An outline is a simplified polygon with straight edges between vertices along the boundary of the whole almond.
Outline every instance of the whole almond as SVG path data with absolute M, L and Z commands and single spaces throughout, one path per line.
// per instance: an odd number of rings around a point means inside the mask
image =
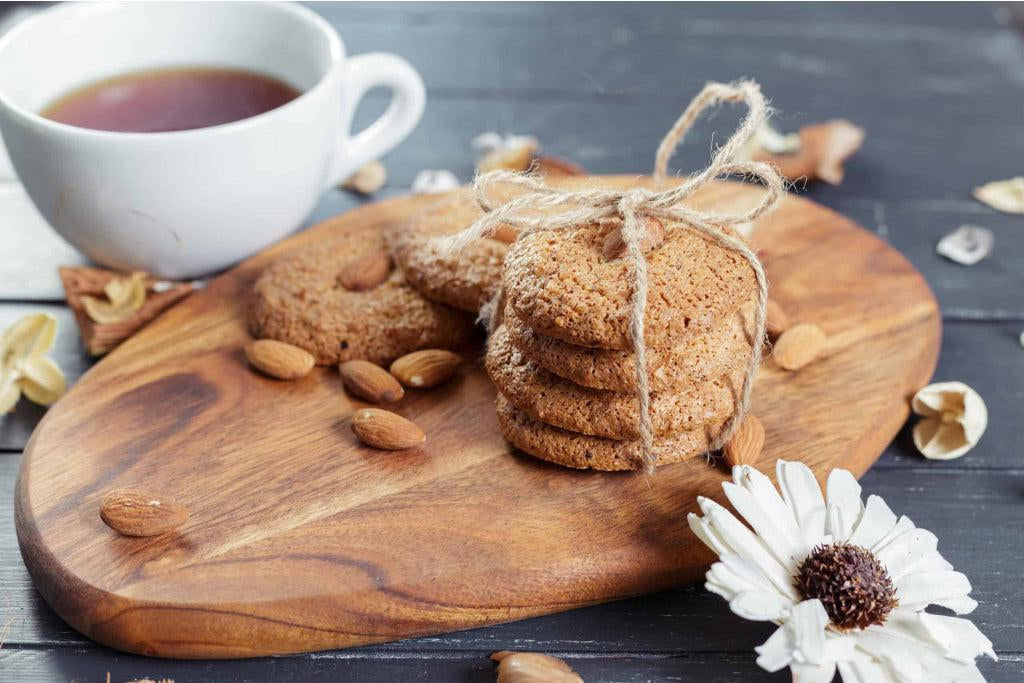
M 518 229 L 513 226 L 506 223 L 500 223 L 490 236 L 490 238 L 507 244 L 510 244 L 515 241 L 518 235 Z
M 364 195 L 368 195 L 378 191 L 386 184 L 388 175 L 386 167 L 379 160 L 373 160 L 361 167 L 343 183 L 342 187 Z
M 405 386 L 413 388 L 428 388 L 436 386 L 451 378 L 462 361 L 461 356 L 446 350 L 436 349 L 428 349 L 410 353 L 394 361 L 390 367 L 390 372 Z
M 787 370 L 797 370 L 807 365 L 816 359 L 823 349 L 827 338 L 822 329 L 813 324 L 802 323 L 791 327 L 785 330 L 774 345 L 773 356 L 780 367 Z
M 343 384 L 350 393 L 371 403 L 391 403 L 399 401 L 404 396 L 404 390 L 396 378 L 383 368 L 371 362 L 363 360 L 353 360 L 344 362 L 339 365 L 339 373 Z
M 755 415 L 747 414 L 728 443 L 724 446 L 723 453 L 726 463 L 730 468 L 736 465 L 751 464 L 757 461 L 763 447 L 765 439 L 765 433 L 763 425 Z
M 780 336 L 788 326 L 788 319 L 782 307 L 775 301 L 769 298 L 766 303 L 766 332 L 770 338 L 774 340 Z
M 663 222 L 651 216 L 641 216 L 640 219 L 643 225 L 644 232 L 640 247 L 645 254 L 658 246 L 663 242 L 665 234 Z M 621 232 L 621 226 L 608 233 L 603 243 L 602 252 L 606 259 L 611 260 L 621 258 L 626 254 L 627 248 Z
M 106 494 L 101 501 L 100 515 L 105 524 L 122 535 L 137 537 L 155 536 L 166 533 L 183 524 L 189 518 L 189 512 L 185 507 L 160 495 L 138 490 L 116 490 Z
M 338 277 L 340 284 L 346 289 L 353 291 L 363 291 L 375 288 L 385 281 L 391 272 L 392 266 L 391 255 L 382 250 L 371 252 L 349 263 L 341 272 Z
M 262 339 L 249 343 L 245 348 L 246 355 L 252 365 L 267 375 L 279 379 L 296 379 L 306 376 L 315 364 L 315 359 L 312 354 L 296 346 L 275 340 Z
M 355 435 L 365 444 L 378 449 L 401 450 L 412 448 L 426 442 L 426 435 L 416 424 L 392 412 L 375 408 L 357 410 L 352 417 L 351 428 Z

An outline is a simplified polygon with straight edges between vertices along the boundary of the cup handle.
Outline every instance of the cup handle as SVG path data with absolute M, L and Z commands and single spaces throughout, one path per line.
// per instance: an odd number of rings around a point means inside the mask
M 342 137 L 337 144 L 332 169 L 327 178 L 327 188 L 334 187 L 342 183 L 364 164 L 383 155 L 404 139 L 420 121 L 425 103 L 425 89 L 421 77 L 406 60 L 390 53 L 368 53 L 348 58 L 342 78 Z M 387 110 L 374 122 L 353 136 L 351 132 L 352 119 L 358 104 L 367 91 L 375 87 L 384 87 L 391 90 L 392 98 Z

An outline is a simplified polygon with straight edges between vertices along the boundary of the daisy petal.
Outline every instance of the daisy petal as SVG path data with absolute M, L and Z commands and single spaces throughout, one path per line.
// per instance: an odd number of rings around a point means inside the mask
M 901 605 L 907 606 L 921 604 L 939 604 L 939 601 L 964 598 L 972 589 L 966 576 L 961 573 L 953 571 L 942 571 L 940 572 L 925 572 L 910 574 L 895 581 L 896 593 Z
M 803 550 L 802 555 L 810 550 L 805 544 L 802 533 L 785 502 L 773 483 L 765 474 L 749 466 L 734 466 L 733 471 L 734 483 L 746 489 L 757 502 L 766 515 L 773 519 L 778 526 L 791 539 L 794 546 L 801 546 Z
M 930 683 L 962 683 L 966 681 L 983 681 L 973 661 L 965 662 L 950 658 L 941 648 L 937 647 L 926 634 L 922 640 L 920 627 L 916 632 L 888 623 L 881 626 L 872 626 L 857 634 L 857 647 L 875 658 L 887 672 L 888 676 L 880 680 L 919 681 Z
M 849 471 L 837 468 L 830 473 L 827 482 L 827 499 L 829 510 L 835 510 L 830 519 L 827 531 L 832 535 L 834 542 L 842 542 L 846 540 L 860 516 L 864 508 L 861 498 L 861 487 Z
M 810 664 L 795 663 L 791 664 L 792 679 L 793 683 L 829 683 L 833 680 L 836 669 L 836 662 L 832 661 L 828 661 L 823 663 L 814 665 Z
M 689 513 L 687 518 L 690 528 L 700 540 L 719 556 L 730 552 L 730 550 L 714 530 L 707 520 L 693 513 Z
M 892 579 L 896 580 L 913 571 L 915 566 L 931 557 L 936 550 L 938 540 L 934 534 L 924 529 L 914 529 L 899 536 L 875 554 L 876 558 L 885 566 Z
M 879 541 L 896 525 L 897 519 L 895 515 L 881 498 L 875 495 L 870 495 L 867 500 L 864 510 L 847 542 L 870 550 Z
M 785 595 L 795 597 L 795 590 L 792 585 L 792 580 L 785 568 L 769 554 L 760 539 L 723 507 L 708 499 L 699 499 L 698 502 L 704 510 L 714 530 L 728 547 L 752 566 L 756 567 Z
M 943 607 L 952 611 L 956 614 L 968 614 L 974 611 L 978 605 L 976 601 L 967 596 L 958 596 L 958 597 L 938 599 L 930 603 L 938 606 Z
M 897 537 L 915 528 L 916 528 L 913 522 L 905 516 L 901 516 L 897 522 L 888 533 L 879 540 L 874 545 L 870 550 L 877 553 Z
M 743 618 L 756 621 L 777 621 L 786 616 L 793 604 L 792 601 L 780 595 L 776 592 L 769 593 L 765 592 L 745 592 L 740 594 L 730 602 L 730 608 L 734 613 Z
M 794 648 L 794 660 L 800 661 L 812 664 L 819 664 L 824 661 L 825 647 L 825 628 L 828 623 L 828 616 L 821 602 L 816 599 L 804 601 L 792 607 L 790 614 L 790 620 L 787 626 L 792 631 Z
M 789 665 L 792 660 L 793 641 L 786 627 L 780 627 L 761 645 L 753 648 L 758 655 L 756 663 L 768 672 L 776 672 Z
M 922 612 L 917 614 L 920 622 L 932 638 L 946 650 L 947 656 L 966 663 L 973 663 L 978 656 L 985 655 L 994 660 L 998 660 L 991 641 L 983 635 L 974 623 L 967 619 L 942 615 L 938 615 Z M 944 641 L 938 640 L 945 637 Z
M 803 543 L 789 535 L 786 530 L 778 525 L 775 518 L 762 508 L 755 497 L 746 488 L 727 482 L 723 486 L 723 490 L 733 507 L 747 522 L 753 529 L 755 533 L 763 539 L 768 549 L 782 565 L 792 573 L 796 568 L 796 563 L 804 557 L 806 553 Z
M 782 496 L 801 531 L 803 538 L 809 549 L 822 541 L 824 533 L 825 511 L 824 499 L 820 487 L 811 470 L 802 462 L 788 462 L 780 460 L 777 463 L 777 479 Z
M 877 683 L 892 680 L 884 668 L 873 658 L 865 654 L 861 655 L 850 660 L 838 662 L 838 669 L 843 683 Z

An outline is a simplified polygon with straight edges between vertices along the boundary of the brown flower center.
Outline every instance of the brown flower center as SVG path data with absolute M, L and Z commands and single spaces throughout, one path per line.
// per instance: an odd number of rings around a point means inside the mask
M 898 605 L 893 584 L 886 570 L 873 554 L 861 547 L 847 544 L 818 545 L 806 559 L 801 562 L 794 578 L 795 586 L 803 599 L 820 599 L 833 625 L 840 629 L 865 628 L 870 625 L 883 623 L 888 614 Z

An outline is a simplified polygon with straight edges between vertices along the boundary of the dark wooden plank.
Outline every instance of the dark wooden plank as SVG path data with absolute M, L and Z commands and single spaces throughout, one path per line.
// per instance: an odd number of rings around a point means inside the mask
M 905 255 L 925 277 L 936 294 L 945 320 L 1016 320 L 1024 330 L 1024 301 L 1020 295 L 1024 288 L 1024 239 L 1021 231 L 1022 217 L 997 212 L 973 200 L 892 201 L 852 199 L 814 187 L 809 194 L 882 236 Z M 937 254 L 934 247 L 942 237 L 964 224 L 980 225 L 991 229 L 995 237 L 995 248 L 990 256 L 974 266 L 963 266 Z
M 573 21 L 582 27 L 625 25 L 632 27 L 657 27 L 682 16 L 706 32 L 721 24 L 777 23 L 794 31 L 809 25 L 827 27 L 837 32 L 896 27 L 925 34 L 932 29 L 948 28 L 960 31 L 1004 25 L 1007 20 L 1006 13 L 1000 10 L 1002 3 L 974 3 L 958 2 L 935 4 L 925 11 L 909 2 L 878 3 L 808 3 L 786 2 L 775 3 L 739 2 L 722 5 L 707 3 L 642 3 L 616 2 L 602 3 L 598 12 L 584 4 L 568 3 L 470 2 L 466 3 L 370 2 L 337 2 L 333 3 L 304 3 L 340 26 L 359 24 L 399 26 L 412 25 L 449 25 L 469 28 L 481 25 L 543 26 L 553 22 Z
M 901 472 L 875 468 L 863 478 L 864 494 L 875 493 L 886 499 L 898 514 L 904 514 L 939 535 L 941 552 L 973 581 L 973 596 L 981 603 L 973 618 L 1001 652 L 1024 652 L 1024 588 L 1016 578 L 1024 558 L 1024 547 L 1012 539 L 1024 522 L 1024 507 L 1017 503 L 1024 484 L 1024 470 L 971 471 L 926 467 Z M 354 656 L 389 656 L 388 653 L 427 650 L 488 652 L 497 649 L 526 649 L 580 653 L 611 652 L 649 653 L 721 651 L 748 652 L 771 633 L 770 626 L 736 619 L 723 601 L 696 585 L 687 588 L 506 625 L 344 651 Z M 12 517 L 0 516 L 0 623 L 12 620 L 6 643 L 19 647 L 58 646 L 94 646 L 61 622 L 35 592 L 16 548 Z M 15 455 L 0 456 L 0 509 L 12 507 L 13 482 L 19 457 Z
M 912 417 L 873 468 L 880 469 L 922 468 L 930 470 L 984 470 L 1021 467 L 1018 427 L 1024 423 L 1024 365 L 1019 337 L 1023 323 L 948 322 L 944 323 L 943 346 L 933 381 L 962 381 L 976 389 L 985 401 L 989 414 L 988 429 L 976 447 L 966 455 L 954 461 L 931 461 L 918 454 L 913 445 L 911 431 L 917 419 Z

